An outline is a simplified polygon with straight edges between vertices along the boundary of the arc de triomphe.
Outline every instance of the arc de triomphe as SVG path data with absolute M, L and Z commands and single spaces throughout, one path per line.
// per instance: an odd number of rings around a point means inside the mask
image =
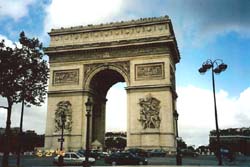
M 89 96 L 94 103 L 93 110 L 91 114 L 90 129 L 91 129 L 90 138 L 91 142 L 97 141 L 104 144 L 106 94 L 110 87 L 118 82 L 125 82 L 127 95 L 127 148 L 136 147 L 147 149 L 160 148 L 171 151 L 176 150 L 176 127 L 173 114 L 176 110 L 176 100 L 177 96 L 175 86 L 175 76 L 176 64 L 180 59 L 176 41 L 171 21 L 167 16 L 155 18 L 145 18 L 137 20 L 119 22 L 104 24 L 73 27 L 68 28 L 52 29 L 49 34 L 51 39 L 50 46 L 46 49 L 46 53 L 49 57 L 50 69 L 50 76 L 48 96 L 48 104 L 47 119 L 45 137 L 45 149 L 56 149 L 60 147 L 58 140 L 61 134 L 60 127 L 60 114 L 66 111 L 65 135 L 64 148 L 67 150 L 77 150 L 81 148 L 85 148 L 86 130 L 86 112 L 85 103 Z

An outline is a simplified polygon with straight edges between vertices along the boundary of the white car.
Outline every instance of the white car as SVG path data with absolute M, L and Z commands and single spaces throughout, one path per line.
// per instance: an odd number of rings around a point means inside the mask
M 85 162 L 85 157 L 82 156 L 74 152 L 66 152 L 63 157 L 63 165 L 83 165 Z M 56 155 L 58 156 L 54 157 L 53 164 L 58 165 L 59 161 L 59 156 L 61 155 Z M 90 164 L 94 164 L 95 162 L 95 158 L 89 157 L 88 161 L 89 161 Z

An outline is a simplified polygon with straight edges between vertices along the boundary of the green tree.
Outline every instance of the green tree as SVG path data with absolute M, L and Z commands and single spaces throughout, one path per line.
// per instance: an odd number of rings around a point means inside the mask
M 4 153 L 2 163 L 3 167 L 8 167 L 9 145 L 11 119 L 11 114 L 12 108 L 14 103 L 24 102 L 26 106 L 35 105 L 39 106 L 43 103 L 45 98 L 46 92 L 48 75 L 49 71 L 47 62 L 43 59 L 44 55 L 42 44 L 38 39 L 34 38 L 30 39 L 26 37 L 24 32 L 21 32 L 19 40 L 21 47 L 14 46 L 14 48 L 6 47 L 4 41 L 0 41 L 0 95 L 7 99 L 7 106 L 0 106 L 1 107 L 7 109 L 7 117 L 5 133 L 4 146 Z
M 115 140 L 115 147 L 118 149 L 124 149 L 125 148 L 127 143 L 126 144 L 126 139 L 119 137 L 118 136 Z
M 182 140 L 178 140 L 178 145 L 179 149 L 186 149 L 187 147 L 187 145 L 184 140 L 180 139 Z

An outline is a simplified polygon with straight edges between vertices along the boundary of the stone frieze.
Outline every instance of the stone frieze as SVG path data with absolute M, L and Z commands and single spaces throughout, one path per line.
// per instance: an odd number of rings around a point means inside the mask
M 88 50 L 75 53 L 61 53 L 59 57 L 59 55 L 50 56 L 50 62 L 65 62 L 78 61 L 92 59 L 103 59 L 112 58 L 127 57 L 144 56 L 149 55 L 166 54 L 170 53 L 170 50 L 168 46 L 161 44 L 152 44 L 145 47 L 135 47 L 131 46 L 118 48 L 100 49 L 92 50 Z
M 130 65 L 129 61 L 123 61 L 119 62 L 110 62 L 102 63 L 86 64 L 84 66 L 84 75 L 86 79 L 89 75 L 91 73 L 95 70 L 102 67 L 107 67 L 112 66 L 116 67 L 125 73 L 128 79 L 129 79 L 130 73 Z
M 50 47 L 60 46 L 67 45 L 76 45 L 90 43 L 95 43 L 96 41 L 101 42 L 117 41 L 125 39 L 127 40 L 129 39 L 133 39 L 144 38 L 145 36 L 149 37 L 158 36 L 170 36 L 169 25 L 164 22 L 163 23 L 153 24 L 149 24 L 137 26 L 130 26 L 118 28 L 113 27 L 110 29 L 104 29 L 96 31 L 83 31 L 76 33 L 73 30 L 66 33 L 54 34 L 53 33 L 53 32 L 50 33 L 51 39 Z
M 59 70 L 53 71 L 53 85 L 63 85 L 78 84 L 79 82 L 79 69 L 74 69 L 70 70 Z
M 159 79 L 163 79 L 164 77 L 164 63 L 162 62 L 158 62 L 160 63 L 156 63 L 140 64 L 135 64 L 135 80 L 148 80 Z

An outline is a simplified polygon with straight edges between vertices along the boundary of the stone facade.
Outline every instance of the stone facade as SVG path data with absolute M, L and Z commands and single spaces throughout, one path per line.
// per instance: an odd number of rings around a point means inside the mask
M 123 22 L 56 29 L 52 29 L 50 33 L 51 41 L 50 46 L 46 49 L 46 53 L 49 57 L 50 61 L 50 77 L 48 99 L 48 107 L 45 137 L 45 149 L 54 149 L 59 148 L 59 144 L 58 139 L 61 133 L 57 131 L 56 118 L 56 113 L 61 102 L 68 102 L 70 106 L 71 129 L 65 131 L 65 139 L 64 146 L 66 150 L 76 150 L 81 148 L 85 148 L 86 130 L 85 103 L 90 96 L 94 104 L 91 115 L 90 130 L 91 128 L 90 142 L 97 141 L 104 145 L 105 121 L 106 95 L 111 86 L 118 82 L 125 82 L 127 94 L 127 147 L 137 147 L 146 149 L 161 148 L 170 151 L 174 151 L 176 146 L 175 139 L 176 135 L 175 124 L 173 117 L 173 113 L 176 109 L 175 72 L 175 64 L 178 63 L 180 58 L 170 18 L 166 16 L 157 18 L 148 18 Z

